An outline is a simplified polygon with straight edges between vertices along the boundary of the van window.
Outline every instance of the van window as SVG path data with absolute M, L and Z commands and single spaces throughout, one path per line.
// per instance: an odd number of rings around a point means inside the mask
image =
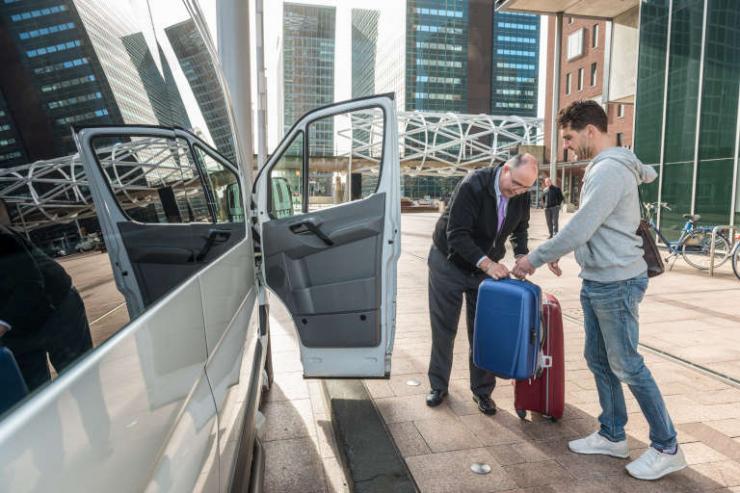
M 133 220 L 143 223 L 188 223 L 211 222 L 205 187 L 186 141 L 182 139 L 145 136 L 139 137 L 116 137 L 97 138 L 93 143 L 95 155 L 122 210 Z
M 303 176 L 304 136 L 303 132 L 298 132 L 280 158 L 279 162 L 270 170 L 269 191 L 268 189 L 269 212 L 272 218 L 279 219 L 302 213 L 303 193 Z
M 381 171 L 382 146 L 384 131 L 384 116 L 381 108 L 369 108 L 341 114 L 329 116 L 311 123 L 308 133 L 309 139 L 309 154 L 307 162 L 308 182 L 308 212 L 348 202 L 365 198 L 376 191 Z
M 239 183 L 238 175 L 219 161 L 211 154 L 196 144 L 193 149 L 200 162 L 205 174 L 212 197 L 212 203 L 217 223 L 245 223 L 245 215 Z

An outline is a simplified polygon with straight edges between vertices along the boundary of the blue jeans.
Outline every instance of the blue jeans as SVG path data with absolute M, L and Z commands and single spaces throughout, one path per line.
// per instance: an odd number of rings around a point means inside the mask
M 601 435 L 612 441 L 620 441 L 626 439 L 624 428 L 628 418 L 621 382 L 627 384 L 635 397 L 649 425 L 651 446 L 660 450 L 676 445 L 676 432 L 658 387 L 637 349 L 639 337 L 639 322 L 638 309 L 648 285 L 648 279 L 645 274 L 631 279 L 606 283 L 584 280 L 580 296 L 584 314 L 585 336 L 585 346 L 584 355 L 590 369 L 594 375 L 602 411 L 599 417 Z

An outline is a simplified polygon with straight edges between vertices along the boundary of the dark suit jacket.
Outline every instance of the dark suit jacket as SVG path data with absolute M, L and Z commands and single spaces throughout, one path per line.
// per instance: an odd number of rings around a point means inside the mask
M 11 330 L 2 338 L 2 342 L 17 353 L 36 348 L 41 344 L 41 331 L 51 313 L 65 299 L 72 285 L 70 277 L 58 263 L 50 258 L 25 238 L 11 229 L 0 226 L 0 312 L 0 319 L 11 325 Z
M 32 256 L 23 243 L 14 235 L 0 228 L 0 297 L 0 319 L 11 325 L 11 330 L 3 336 L 2 343 L 8 346 L 15 352 L 29 349 L 33 344 L 33 340 L 39 333 L 52 309 L 51 304 L 46 296 L 43 276 Z
M 498 203 L 495 191 L 495 181 L 501 166 L 493 168 L 484 168 L 471 173 L 459 183 L 452 195 L 447 207 L 437 222 L 433 236 L 434 245 L 453 263 L 466 272 L 473 272 L 477 270 L 476 264 L 481 257 L 486 256 L 497 262 L 505 256 L 505 241 L 510 236 L 515 255 L 528 254 L 528 226 L 530 211 L 530 200 L 528 192 L 509 199 L 506 216 L 503 223 L 501 231 L 498 231 Z
M 564 198 L 561 189 L 555 185 L 551 185 L 543 194 L 542 199 L 545 208 L 560 206 L 562 203 Z

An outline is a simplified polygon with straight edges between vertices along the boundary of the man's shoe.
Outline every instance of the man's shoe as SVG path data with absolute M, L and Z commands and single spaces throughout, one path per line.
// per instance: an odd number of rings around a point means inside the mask
M 597 432 L 595 432 L 586 437 L 568 442 L 568 447 L 571 451 L 579 454 L 594 455 L 606 455 L 623 459 L 629 457 L 629 450 L 627 440 L 616 442 L 612 442 Z
M 684 455 L 680 447 L 677 449 L 675 454 L 671 454 L 659 451 L 650 446 L 638 459 L 626 465 L 626 469 L 630 475 L 637 479 L 646 480 L 657 480 L 671 473 L 678 471 L 688 466 Z
M 427 395 L 426 400 L 426 404 L 430 407 L 435 407 L 442 403 L 444 399 L 449 392 L 441 390 L 436 390 L 432 389 Z
M 487 415 L 493 415 L 497 413 L 497 408 L 495 403 L 490 396 L 481 395 L 477 395 L 473 394 L 473 399 L 477 404 L 479 410 L 483 413 Z

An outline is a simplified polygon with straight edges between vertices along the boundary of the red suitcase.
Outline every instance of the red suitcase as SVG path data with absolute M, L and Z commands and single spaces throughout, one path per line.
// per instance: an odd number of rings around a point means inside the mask
M 542 320 L 543 328 L 543 367 L 541 373 L 532 379 L 515 381 L 515 408 L 519 417 L 524 419 L 528 411 L 535 411 L 554 421 L 562 418 L 564 410 L 565 373 L 564 368 L 564 344 L 562 314 L 560 305 L 556 297 L 550 294 L 543 294 Z

